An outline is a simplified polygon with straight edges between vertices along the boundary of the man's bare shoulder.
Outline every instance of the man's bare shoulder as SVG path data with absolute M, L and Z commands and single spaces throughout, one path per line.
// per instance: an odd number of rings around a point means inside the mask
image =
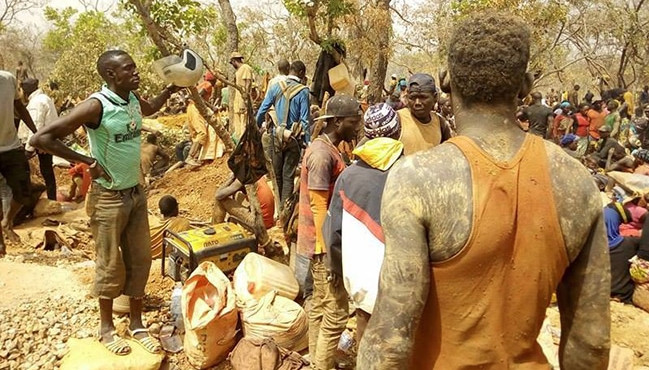
M 602 205 L 599 192 L 592 177 L 581 163 L 567 154 L 558 146 L 547 141 L 545 144 L 553 189 L 553 193 L 560 224 L 570 259 L 572 262 L 583 246 L 595 221 L 602 212 Z
M 409 211 L 408 217 L 413 217 L 427 229 L 431 261 L 443 261 L 454 255 L 465 243 L 470 233 L 472 212 L 472 194 L 471 175 L 469 165 L 462 152 L 455 145 L 445 143 L 428 150 L 413 154 L 400 160 L 391 171 L 383 197 L 383 204 L 389 207 L 406 207 Z
M 456 146 L 449 143 L 444 143 L 433 148 L 415 153 L 405 157 L 397 162 L 391 172 L 391 176 L 396 176 L 400 178 L 404 185 L 420 187 L 420 186 L 441 184 L 456 179 L 457 175 L 469 169 L 468 164 L 463 154 Z

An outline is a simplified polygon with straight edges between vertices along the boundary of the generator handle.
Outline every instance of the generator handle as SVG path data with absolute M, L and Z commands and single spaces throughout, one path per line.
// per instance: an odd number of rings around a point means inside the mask
M 192 244 L 187 241 L 179 236 L 179 234 L 171 230 L 167 229 L 166 229 L 163 235 L 163 241 L 164 239 L 164 235 L 169 234 L 170 234 L 175 237 L 175 238 L 186 246 L 189 253 L 189 270 L 192 271 L 197 267 L 197 264 L 195 260 L 195 254 L 192 247 Z M 163 254 L 164 252 L 164 242 L 163 244 Z

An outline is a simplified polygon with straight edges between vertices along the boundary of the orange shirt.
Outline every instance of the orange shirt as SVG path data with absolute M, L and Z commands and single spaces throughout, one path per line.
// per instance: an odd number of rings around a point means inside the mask
M 275 224 L 274 219 L 274 214 L 275 208 L 274 197 L 273 193 L 266 180 L 265 176 L 257 181 L 257 195 L 260 205 L 265 227 L 268 229 L 272 228 Z
M 212 95 L 213 89 L 213 88 L 212 84 L 208 81 L 203 81 L 197 86 L 197 90 L 199 91 L 203 90 L 203 94 L 201 94 L 202 98 L 207 101 L 209 100 Z
M 590 120 L 589 132 L 590 136 L 596 139 L 600 139 L 599 129 L 604 123 L 605 118 L 607 114 L 603 111 L 599 112 L 593 109 L 587 111 L 587 115 Z
M 459 136 L 448 140 L 463 152 L 470 166 L 473 186 L 473 217 L 470 236 L 464 248 L 455 256 L 445 261 L 431 264 L 431 282 L 428 297 L 416 335 L 410 370 L 450 369 L 548 369 L 548 361 L 536 340 L 545 317 L 545 311 L 569 263 L 553 195 L 547 155 L 543 138 L 528 134 L 518 154 L 506 162 L 495 161 L 467 137 Z
M 328 193 L 327 206 L 333 193 L 335 182 L 346 166 L 340 153 L 337 148 L 321 136 L 317 137 L 306 150 L 302 162 L 300 176 L 299 212 L 297 242 L 297 253 L 310 258 L 315 254 L 326 252 L 321 244 L 316 242 L 316 224 L 312 207 L 311 191 L 323 191 Z

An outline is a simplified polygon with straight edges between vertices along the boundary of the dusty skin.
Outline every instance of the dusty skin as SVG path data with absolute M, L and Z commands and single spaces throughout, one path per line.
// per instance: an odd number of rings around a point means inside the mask
M 390 369 L 407 367 L 414 336 L 428 294 L 430 281 L 430 262 L 444 261 L 457 254 L 466 243 L 471 231 L 472 207 L 471 177 L 468 162 L 461 152 L 452 143 L 443 145 L 401 160 L 390 174 L 384 193 L 382 219 L 386 237 L 386 254 L 382 272 L 376 313 L 371 320 L 359 350 L 358 369 Z M 605 368 L 608 360 L 610 322 L 609 317 L 609 264 L 604 225 L 601 216 L 601 203 L 595 186 L 584 168 L 553 144 L 546 143 L 554 196 L 568 255 L 571 263 L 557 290 L 562 319 L 562 338 L 560 353 L 562 368 L 577 369 L 592 369 Z M 524 132 L 511 129 L 513 122 L 505 122 L 495 127 L 459 128 L 461 134 L 469 137 L 491 156 L 499 160 L 505 160 L 515 156 L 524 139 Z

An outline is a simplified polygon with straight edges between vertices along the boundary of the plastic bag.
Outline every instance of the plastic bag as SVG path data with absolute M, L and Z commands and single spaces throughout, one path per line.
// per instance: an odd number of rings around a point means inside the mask
M 235 344 L 236 329 L 238 318 L 235 301 L 235 296 L 229 280 L 213 262 L 206 261 L 200 264 L 186 281 L 182 293 L 182 307 L 185 327 L 184 350 L 190 363 L 195 367 L 203 369 L 217 364 L 225 359 Z
M 642 259 L 635 255 L 630 261 L 631 262 L 630 269 L 630 274 L 633 281 L 637 284 L 642 284 L 649 283 L 649 261 Z

